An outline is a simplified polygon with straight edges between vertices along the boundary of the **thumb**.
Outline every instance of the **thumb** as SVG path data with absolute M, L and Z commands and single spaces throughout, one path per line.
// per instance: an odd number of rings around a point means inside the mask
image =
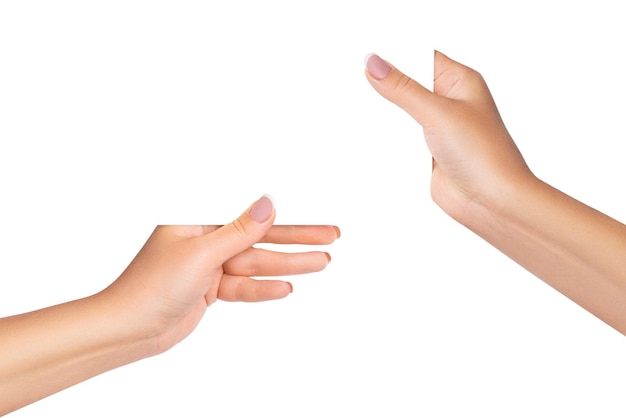
M 219 266 L 234 256 L 244 251 L 255 244 L 265 236 L 273 224 L 275 217 L 274 203 L 272 197 L 266 194 L 259 199 L 234 221 L 206 235 L 205 238 L 210 241 L 211 251 L 211 257 Z
M 383 60 L 375 54 L 371 54 L 366 57 L 366 76 L 371 85 L 383 96 L 400 107 L 408 113 L 424 127 L 429 124 L 438 122 L 444 114 L 449 113 L 451 101 L 460 101 L 490 108 L 495 107 L 495 103 L 483 78 L 478 72 L 448 57 L 440 52 L 435 51 L 434 62 L 434 92 L 430 91 Z
M 404 74 L 390 64 L 374 54 L 369 54 L 365 59 L 366 70 L 365 74 L 367 79 L 374 89 L 384 97 L 404 110 L 423 126 L 428 124 L 436 119 L 444 104 L 444 98 L 432 92 L 414 80 Z M 437 65 L 439 56 L 435 55 L 435 71 L 439 70 Z
M 434 93 L 429 90 L 416 81 L 401 72 L 392 65 L 375 54 L 370 54 L 365 58 L 366 76 L 369 82 L 380 95 L 397 105 L 409 114 L 423 127 L 438 122 L 449 110 L 449 99 L 463 98 L 463 91 L 458 91 L 457 86 L 463 78 L 467 77 L 470 69 L 449 58 L 440 52 L 435 51 L 434 70 Z

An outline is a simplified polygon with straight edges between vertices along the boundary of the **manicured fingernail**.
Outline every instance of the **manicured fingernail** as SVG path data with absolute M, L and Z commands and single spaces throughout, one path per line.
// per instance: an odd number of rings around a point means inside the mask
M 327 260 L 329 264 L 332 260 L 332 259 L 329 253 L 325 253 L 325 255 L 327 259 Z
M 261 223 L 267 220 L 273 212 L 274 208 L 274 204 L 273 199 L 270 195 L 266 194 L 259 199 L 256 203 L 254 207 L 250 211 L 250 215 L 256 222 Z
M 341 232 L 339 228 L 340 227 L 334 226 L 334 228 L 336 232 L 337 238 L 340 238 L 341 236 Z
M 391 67 L 376 54 L 368 54 L 365 58 L 365 65 L 368 72 L 372 77 L 378 80 L 381 80 L 387 76 L 391 71 Z
M 289 293 L 293 293 L 293 286 L 290 282 L 286 282 L 289 286 L 290 291 L 289 292 Z

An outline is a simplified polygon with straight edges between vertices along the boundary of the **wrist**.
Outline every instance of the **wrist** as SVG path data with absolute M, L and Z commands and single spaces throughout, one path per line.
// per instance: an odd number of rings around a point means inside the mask
M 497 218 L 506 218 L 515 211 L 519 209 L 520 200 L 524 198 L 527 193 L 531 193 L 543 183 L 526 168 L 507 173 L 507 175 L 495 175 L 488 173 L 483 175 L 488 181 L 473 181 L 468 184 L 460 184 L 452 180 L 436 167 L 433 173 L 431 185 L 431 196 L 434 202 L 447 214 L 461 224 L 473 230 L 477 227 Z
M 107 333 L 109 343 L 123 351 L 127 351 L 130 356 L 128 363 L 145 358 L 150 357 L 156 354 L 153 340 L 155 335 L 158 334 L 156 327 L 151 327 L 149 323 L 141 318 L 141 310 L 136 301 L 134 302 L 129 298 L 119 294 L 114 290 L 108 288 L 103 291 L 91 297 L 94 305 L 99 312 L 101 317 L 105 318 L 103 327 Z
M 533 176 L 529 176 L 508 186 L 492 196 L 479 200 L 469 205 L 462 223 L 467 227 L 533 274 L 622 333 L 626 333 L 626 259 L 621 255 L 626 247 L 626 226 L 596 210 L 582 203 Z
M 455 220 L 484 238 L 489 239 L 485 235 L 491 232 L 495 233 L 494 229 L 500 229 L 512 223 L 516 223 L 527 215 L 526 211 L 533 210 L 529 206 L 528 202 L 541 193 L 548 185 L 528 171 L 507 178 L 501 177 L 492 182 L 488 188 L 484 188 L 479 192 L 472 195 L 465 195 L 465 200 L 462 211 L 457 211 L 456 216 L 452 215 Z
M 525 214 L 533 209 L 531 202 L 549 186 L 530 172 L 506 180 L 502 180 L 499 188 L 495 190 L 487 196 L 483 198 L 483 203 L 485 207 L 493 217 L 502 221 L 513 221 L 520 218 L 520 214 Z

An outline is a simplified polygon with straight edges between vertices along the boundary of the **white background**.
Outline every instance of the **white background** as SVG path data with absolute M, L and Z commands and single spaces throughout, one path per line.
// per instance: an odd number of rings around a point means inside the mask
M 328 249 L 334 260 L 322 274 L 291 278 L 296 291 L 286 300 L 254 305 L 216 303 L 193 335 L 167 353 L 110 372 L 16 412 L 15 417 L 67 416 L 72 417 L 146 416 L 293 417 L 348 416 L 441 417 L 478 415 L 484 417 L 625 416 L 626 339 L 499 253 L 441 212 L 429 199 L 430 159 L 418 124 L 374 92 L 363 77 L 363 56 L 374 51 L 426 85 L 431 85 L 433 48 L 480 71 L 489 83 L 507 125 L 537 176 L 622 221 L 626 219 L 623 154 L 625 77 L 623 7 L 612 1 L 578 2 L 398 1 L 66 1 L 1 1 L 0 10 L 0 317 L 92 294 L 110 283 L 125 268 L 157 223 L 224 223 L 233 219 L 264 192 L 276 198 L 279 223 L 338 224 L 344 236 Z

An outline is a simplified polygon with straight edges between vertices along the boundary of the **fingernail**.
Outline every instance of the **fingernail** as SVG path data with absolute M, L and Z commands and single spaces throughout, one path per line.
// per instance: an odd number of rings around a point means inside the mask
M 387 76 L 391 71 L 391 67 L 376 54 L 368 54 L 365 58 L 365 65 L 368 72 L 372 77 L 378 80 L 381 80 Z
M 273 199 L 270 195 L 266 194 L 257 201 L 255 205 L 250 211 L 251 216 L 256 222 L 261 223 L 267 220 L 274 211 L 274 204 Z
M 332 260 L 332 259 L 329 253 L 324 253 L 327 259 L 327 261 L 329 264 Z
M 339 228 L 340 227 L 334 226 L 333 228 L 335 229 L 336 233 L 336 238 L 340 238 L 341 236 L 341 232 Z
M 293 293 L 293 286 L 290 282 L 286 282 L 289 286 L 290 291 L 289 292 L 289 293 Z

